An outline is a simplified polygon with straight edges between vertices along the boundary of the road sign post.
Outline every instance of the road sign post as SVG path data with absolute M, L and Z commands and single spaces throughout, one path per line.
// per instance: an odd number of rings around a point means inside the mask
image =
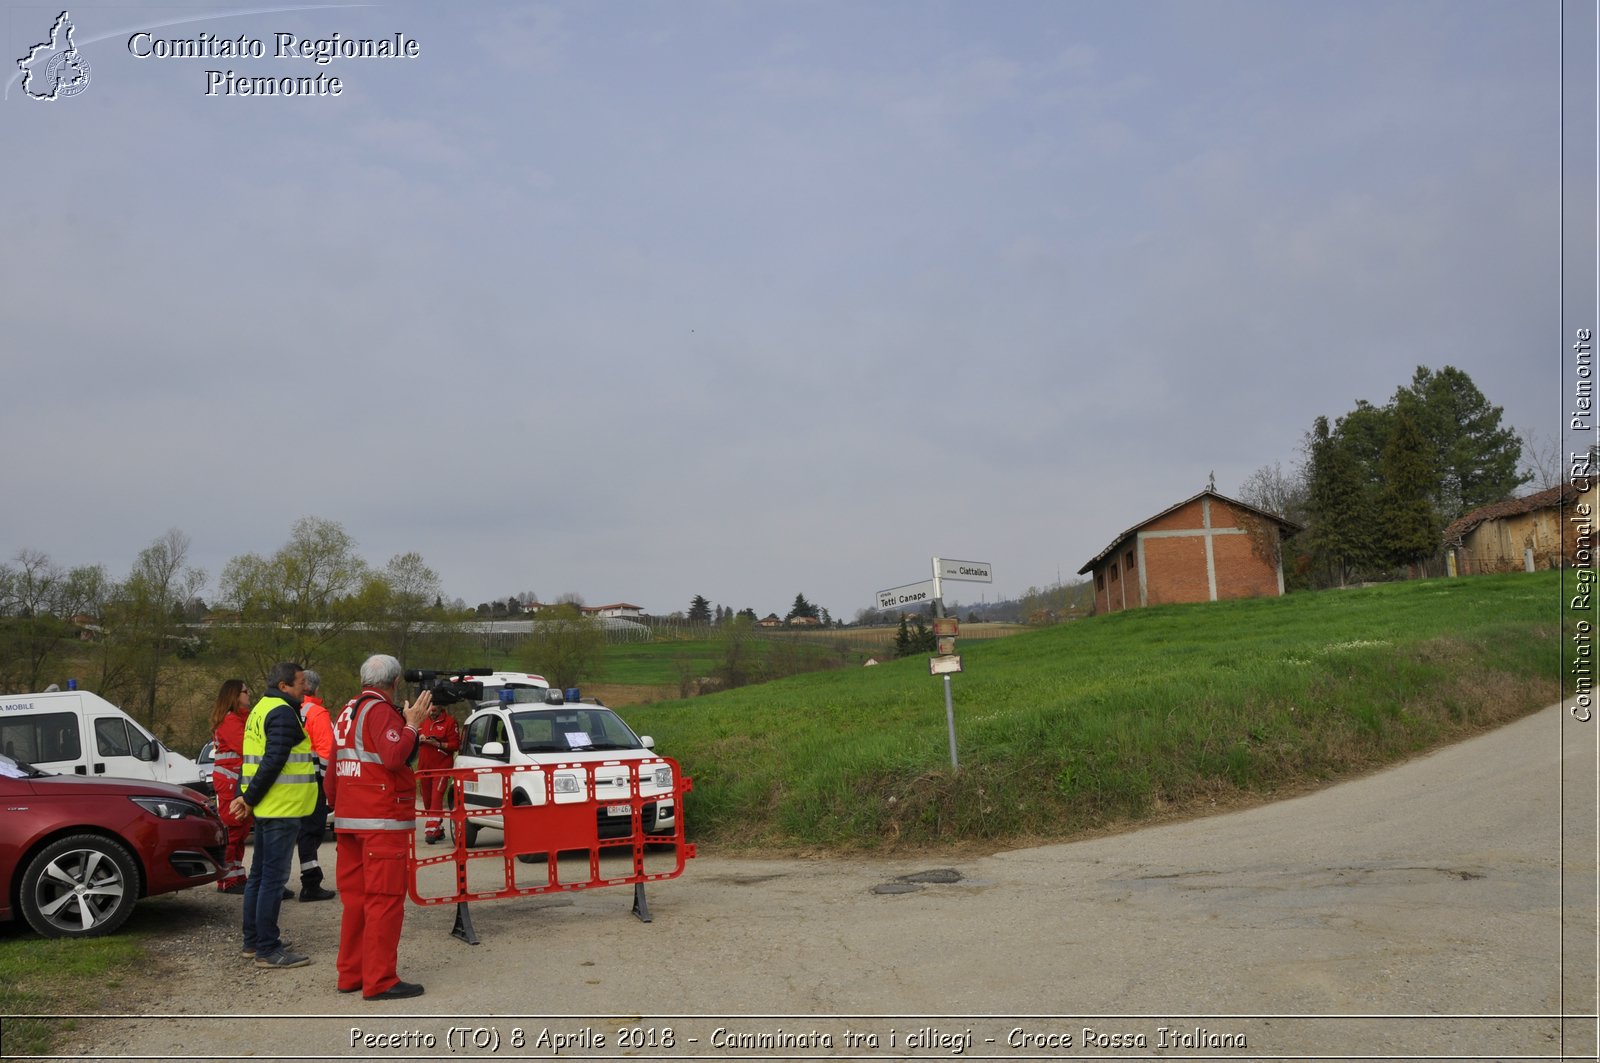
M 882 610 L 901 609 L 930 602 L 934 612 L 934 633 L 938 639 L 937 647 L 938 655 L 929 658 L 930 674 L 942 676 L 952 770 L 959 770 L 954 720 L 951 674 L 962 671 L 961 658 L 955 654 L 955 639 L 958 633 L 958 620 L 946 615 L 942 593 L 942 581 L 946 579 L 980 582 L 992 582 L 992 566 L 986 562 L 959 561 L 932 557 L 932 579 L 879 591 L 877 595 L 877 609 Z

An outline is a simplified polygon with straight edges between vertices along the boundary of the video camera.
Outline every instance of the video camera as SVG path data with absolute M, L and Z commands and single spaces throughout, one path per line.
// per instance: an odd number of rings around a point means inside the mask
M 491 669 L 481 667 L 453 670 L 406 669 L 404 673 L 404 679 L 417 685 L 419 691 L 431 691 L 433 703 L 443 707 L 462 701 L 477 702 L 484 698 L 484 683 L 464 680 L 460 677 L 476 674 L 487 674 Z

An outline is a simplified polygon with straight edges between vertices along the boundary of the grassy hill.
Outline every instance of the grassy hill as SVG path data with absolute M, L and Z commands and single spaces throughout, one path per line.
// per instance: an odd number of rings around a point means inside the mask
M 729 845 L 866 849 L 962 841 L 996 844 L 1058 839 L 1159 814 L 1191 811 L 1298 789 L 1391 762 L 1520 716 L 1561 696 L 1559 574 L 1548 572 L 1409 583 L 1263 599 L 1135 610 L 997 640 L 957 643 L 966 670 L 952 678 L 960 772 L 950 770 L 942 681 L 928 674 L 926 657 L 807 675 L 695 699 L 631 707 L 624 714 L 695 779 L 686 815 L 692 838 Z

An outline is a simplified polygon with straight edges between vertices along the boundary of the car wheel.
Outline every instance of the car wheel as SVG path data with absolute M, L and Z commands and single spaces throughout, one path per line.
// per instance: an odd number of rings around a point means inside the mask
M 455 807 L 457 790 L 453 780 L 451 780 L 441 801 L 442 808 L 445 813 L 446 830 L 453 846 L 456 841 L 456 821 L 452 813 Z M 467 849 L 476 846 L 480 829 L 479 825 L 466 821 L 462 833 Z
M 97 835 L 76 835 L 53 842 L 32 858 L 22 873 L 19 901 L 23 916 L 36 932 L 47 937 L 88 937 L 112 933 L 126 921 L 140 893 L 140 872 L 134 856 L 119 842 Z

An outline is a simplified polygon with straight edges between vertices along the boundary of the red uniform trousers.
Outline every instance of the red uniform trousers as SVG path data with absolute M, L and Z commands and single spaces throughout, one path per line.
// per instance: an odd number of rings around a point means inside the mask
M 441 805 L 450 781 L 447 776 L 422 776 L 416 779 L 424 811 L 426 832 L 431 835 L 442 831 L 443 822 L 440 813 Z M 449 760 L 437 766 L 447 768 L 452 765 Z M 419 765 L 419 768 L 430 768 L 434 765 Z
M 341 829 L 336 836 L 337 887 L 343 906 L 337 966 L 337 987 L 343 991 L 361 990 L 366 997 L 386 991 L 398 982 L 397 954 L 405 909 L 408 879 L 409 831 L 350 832 Z
M 240 819 L 234 816 L 228 807 L 237 793 L 236 781 L 225 776 L 213 775 L 213 784 L 218 805 L 218 814 L 226 828 L 225 858 L 223 871 L 216 884 L 219 891 L 244 883 L 248 875 L 244 864 L 244 855 L 246 842 L 253 828 L 253 820 L 250 816 Z

